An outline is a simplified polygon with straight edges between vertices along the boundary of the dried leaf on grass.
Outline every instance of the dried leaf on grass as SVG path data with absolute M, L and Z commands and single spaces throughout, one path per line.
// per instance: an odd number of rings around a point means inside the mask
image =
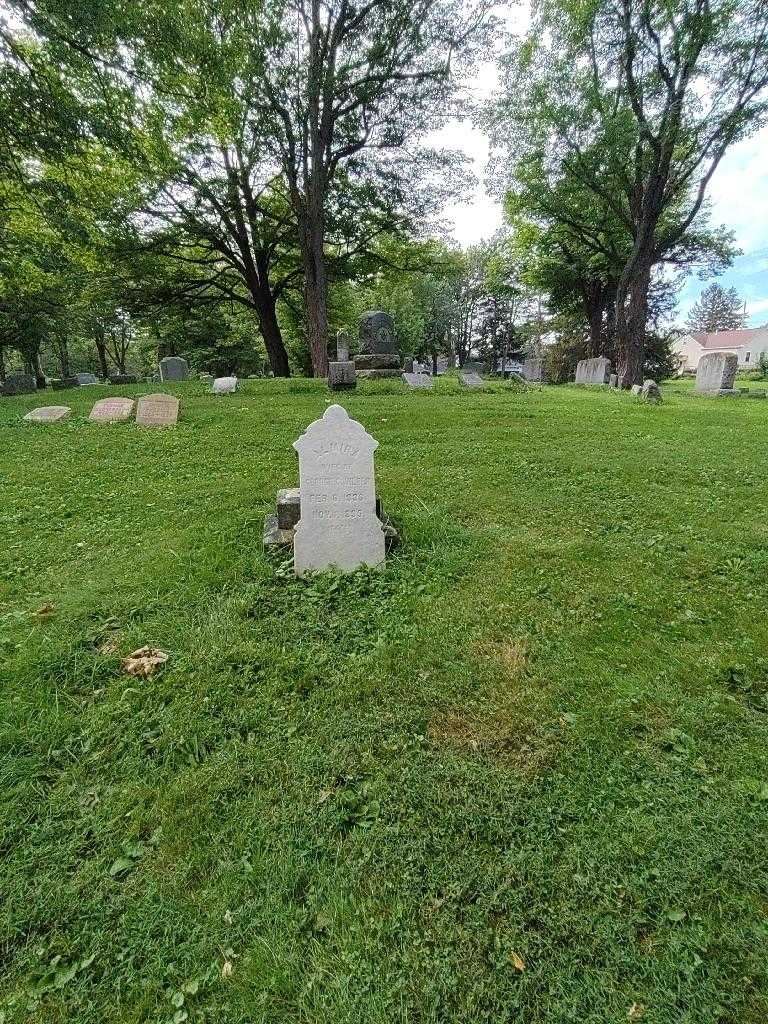
M 510 959 L 516 970 L 520 972 L 524 971 L 526 966 L 524 960 L 515 952 L 510 953 Z
M 122 660 L 122 668 L 127 674 L 144 678 L 150 677 L 156 669 L 168 660 L 168 655 L 161 650 L 146 646 L 135 651 L 130 655 Z
M 630 1007 L 627 1015 L 629 1020 L 632 1021 L 640 1020 L 645 1014 L 645 1005 L 638 1003 L 633 1003 Z
M 54 604 L 46 602 L 41 605 L 33 614 L 35 618 L 46 618 L 51 616 L 56 613 L 56 608 Z

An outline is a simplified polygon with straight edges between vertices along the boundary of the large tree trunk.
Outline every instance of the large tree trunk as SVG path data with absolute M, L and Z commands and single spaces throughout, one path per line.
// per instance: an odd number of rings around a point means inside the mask
M 0 345 L 0 384 L 4 384 L 6 381 L 5 352 L 5 346 Z
M 70 364 L 68 348 L 68 343 L 66 338 L 61 338 L 57 345 L 57 353 L 61 377 L 65 379 L 71 377 L 70 368 Z
M 33 351 L 31 358 L 32 369 L 37 383 L 38 388 L 46 388 L 46 379 L 41 365 L 39 347 Z
M 269 362 L 274 376 L 279 377 L 290 377 L 289 361 L 275 312 L 275 300 L 270 296 L 269 300 L 257 309 L 257 315 Z
M 107 379 L 109 375 L 106 354 L 105 333 L 103 327 L 97 326 L 94 331 L 94 340 L 96 347 L 100 370 L 102 379 Z
M 648 296 L 651 268 L 650 262 L 646 262 L 639 266 L 626 285 L 620 286 L 617 292 L 616 315 L 616 355 L 619 386 L 628 389 L 634 384 L 642 383 L 643 375 L 645 337 L 648 309 Z
M 324 232 L 323 215 L 317 204 L 313 203 L 314 208 L 308 215 L 302 234 L 302 251 L 304 267 L 304 286 L 307 321 L 307 333 L 314 377 L 326 377 L 328 373 L 327 341 L 328 335 L 328 286 L 324 250 Z

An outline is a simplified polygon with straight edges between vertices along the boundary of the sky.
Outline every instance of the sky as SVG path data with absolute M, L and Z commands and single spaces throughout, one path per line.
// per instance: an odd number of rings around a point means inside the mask
M 742 254 L 735 259 L 732 266 L 717 279 L 724 287 L 735 287 L 746 304 L 749 327 L 768 325 L 768 126 L 732 148 L 725 156 L 713 177 L 708 193 L 711 203 L 711 224 L 724 225 L 735 233 L 735 241 Z M 502 208 L 487 192 L 484 182 L 488 153 L 488 143 L 483 133 L 465 121 L 452 121 L 441 131 L 434 133 L 433 142 L 463 151 L 470 158 L 478 184 L 469 200 L 445 209 L 446 220 L 453 225 L 453 235 L 465 247 L 491 236 L 502 224 Z M 473 83 L 472 92 L 475 99 L 482 100 L 493 94 L 498 82 L 495 63 L 491 59 L 479 67 Z M 683 323 L 688 311 L 709 281 L 702 281 L 693 273 L 688 278 L 679 296 L 678 322 Z M 511 9 L 499 8 L 497 13 L 503 16 L 511 29 L 524 29 L 528 20 L 526 5 Z

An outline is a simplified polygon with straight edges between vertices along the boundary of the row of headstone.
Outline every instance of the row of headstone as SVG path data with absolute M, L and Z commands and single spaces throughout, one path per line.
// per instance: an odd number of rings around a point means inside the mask
M 95 402 L 89 417 L 90 422 L 106 424 L 125 422 L 131 419 L 135 411 L 136 423 L 141 426 L 157 427 L 172 426 L 178 422 L 180 403 L 174 396 L 164 394 L 153 394 L 139 397 L 138 401 L 127 398 L 108 397 Z M 72 411 L 68 406 L 47 406 L 31 410 L 23 419 L 29 422 L 46 423 L 61 422 L 70 418 Z

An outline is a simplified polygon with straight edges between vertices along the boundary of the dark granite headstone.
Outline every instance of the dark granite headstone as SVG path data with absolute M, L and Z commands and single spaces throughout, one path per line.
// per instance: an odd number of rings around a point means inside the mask
M 1 392 L 4 396 L 11 396 L 32 393 L 38 391 L 36 378 L 32 375 L 19 372 L 8 374 L 4 385 L 2 385 Z
M 189 374 L 188 365 L 187 361 L 181 357 L 171 356 L 160 360 L 159 364 L 160 378 L 162 382 L 171 381 L 183 381 L 187 379 Z

